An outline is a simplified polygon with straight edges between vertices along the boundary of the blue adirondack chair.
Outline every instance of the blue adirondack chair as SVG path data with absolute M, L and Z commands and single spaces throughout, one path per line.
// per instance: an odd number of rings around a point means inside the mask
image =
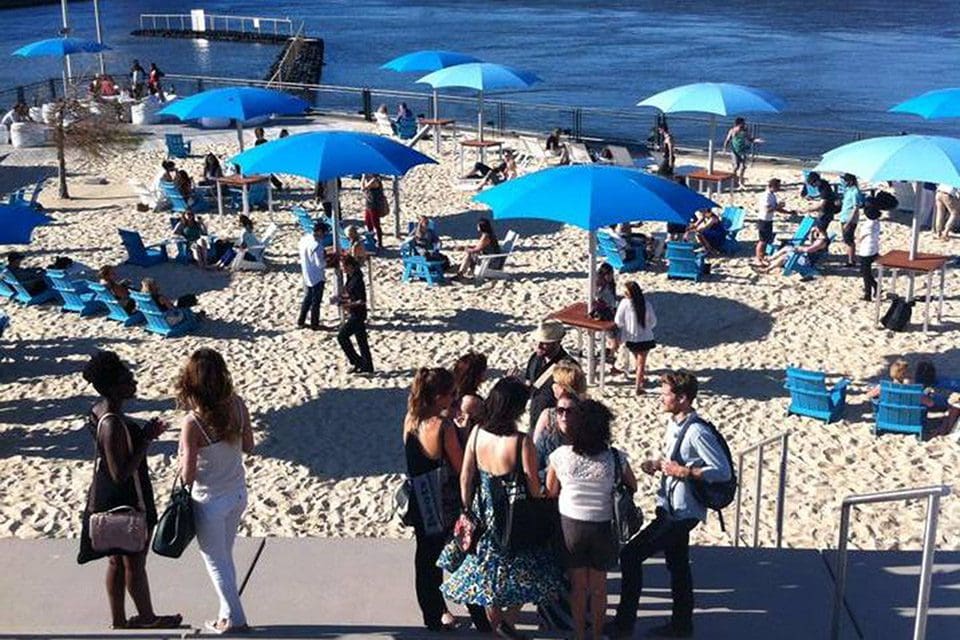
M 317 222 L 306 210 L 299 206 L 294 206 L 291 211 L 294 214 L 301 229 L 305 233 L 312 233 L 315 223 Z
M 167 253 L 164 245 L 160 244 L 145 246 L 139 232 L 122 229 L 117 229 L 129 257 L 126 264 L 147 267 L 153 266 L 167 261 Z
M 266 207 L 268 204 L 268 187 L 266 182 L 256 182 L 248 186 L 248 203 L 251 208 L 256 207 Z M 237 209 L 242 209 L 242 189 L 237 187 L 231 187 L 229 191 L 230 199 L 230 206 Z
M 403 263 L 402 281 L 407 282 L 414 280 L 423 280 L 427 282 L 429 286 L 433 286 L 446 283 L 443 271 L 443 262 L 439 261 L 429 260 L 425 257 L 414 253 L 408 243 L 401 246 L 401 256 Z
M 876 404 L 876 420 L 873 434 L 878 435 L 884 432 L 906 433 L 916 435 L 919 441 L 923 439 L 924 425 L 926 417 L 926 407 L 920 402 L 925 390 L 922 385 L 896 383 L 885 380 L 880 382 L 880 396 Z
M 172 211 L 177 212 L 182 212 L 189 209 L 195 212 L 203 212 L 209 210 L 210 206 L 204 198 L 198 196 L 194 198 L 192 204 L 188 204 L 187 200 L 183 196 L 171 182 L 161 180 L 159 183 L 161 191 L 170 203 Z
M 129 314 L 127 311 L 115 296 L 106 286 L 99 283 L 89 282 L 88 286 L 95 296 L 96 300 L 103 304 L 108 310 L 108 318 L 122 323 L 127 327 L 141 324 L 145 322 L 145 317 L 139 310 Z
M 80 280 L 71 280 L 67 274 L 61 270 L 47 269 L 46 274 L 54 289 L 63 301 L 62 312 L 77 312 L 83 317 L 93 315 L 104 309 L 104 305 L 97 300 L 95 294 L 90 289 L 87 282 Z
M 8 204 L 15 206 L 23 206 L 35 209 L 41 208 L 38 202 L 38 197 L 45 183 L 43 178 L 35 183 L 29 199 L 27 199 L 27 189 L 23 188 L 11 193 L 8 200 Z
M 14 294 L 12 298 L 24 305 L 29 306 L 40 304 L 56 299 L 57 295 L 53 288 L 48 288 L 36 294 L 31 294 L 16 278 L 6 267 L 0 273 L 0 277 L 9 288 L 13 290 Z
M 789 367 L 786 370 L 785 388 L 790 392 L 791 402 L 787 413 L 806 416 L 822 420 L 828 423 L 841 419 L 845 408 L 845 401 L 846 391 L 850 381 L 846 379 L 842 379 L 835 384 L 832 389 L 828 389 L 825 380 L 825 373 Z
M 794 273 L 798 273 L 803 278 L 813 278 L 819 275 L 819 272 L 810 260 L 809 256 L 806 254 L 795 252 L 788 257 L 784 263 L 782 272 L 784 276 L 788 276 Z
M 666 258 L 668 265 L 667 278 L 682 278 L 697 281 L 702 280 L 705 264 L 704 254 L 695 251 L 697 245 L 693 243 L 672 241 L 667 243 Z
M 642 247 L 637 247 L 633 250 L 634 255 L 630 260 L 626 260 L 622 257 L 614 239 L 610 234 L 603 232 L 596 233 L 597 243 L 597 254 L 620 273 L 624 273 L 642 271 L 645 267 L 645 255 Z
M 816 218 L 813 216 L 804 216 L 794 233 L 792 237 L 787 240 L 774 243 L 774 245 L 767 245 L 767 255 L 774 253 L 778 247 L 776 245 L 790 244 L 796 246 L 803 245 L 816 223 Z
M 811 185 L 807 182 L 811 170 L 802 170 L 803 180 L 803 185 L 802 194 L 805 198 L 812 199 L 816 199 L 820 197 L 819 188 Z
M 184 141 L 182 134 L 176 133 L 165 134 L 165 139 L 168 157 L 185 158 L 190 157 L 192 143 Z
M 136 302 L 137 308 L 143 315 L 147 321 L 146 330 L 164 337 L 177 337 L 188 333 L 198 325 L 199 319 L 188 309 L 177 309 L 178 313 L 182 314 L 182 320 L 172 325 L 168 318 L 168 313 L 160 309 L 149 294 L 138 292 L 131 292 L 131 298 Z
M 741 207 L 725 207 L 720 218 L 726 232 L 723 244 L 720 250 L 724 253 L 733 253 L 738 249 L 737 237 L 738 233 L 743 229 L 745 218 L 745 210 Z
M 10 324 L 9 318 L 5 313 L 0 312 L 0 337 L 1 339 L 5 330 Z
M 15 291 L 8 285 L 2 280 L 0 280 L 0 297 L 8 298 L 9 299 L 15 297 Z

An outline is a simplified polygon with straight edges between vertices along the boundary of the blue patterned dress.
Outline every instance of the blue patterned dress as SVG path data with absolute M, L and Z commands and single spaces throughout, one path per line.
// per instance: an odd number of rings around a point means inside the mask
M 512 552 L 500 546 L 498 520 L 503 520 L 504 514 L 496 514 L 493 487 L 498 478 L 478 469 L 480 480 L 475 506 L 482 516 L 485 528 L 478 541 L 475 553 L 463 555 L 453 539 L 446 547 L 436 563 L 451 573 L 440 589 L 446 598 L 457 603 L 503 608 L 531 603 L 540 604 L 554 600 L 562 585 L 563 574 L 556 555 L 545 546 L 541 549 Z

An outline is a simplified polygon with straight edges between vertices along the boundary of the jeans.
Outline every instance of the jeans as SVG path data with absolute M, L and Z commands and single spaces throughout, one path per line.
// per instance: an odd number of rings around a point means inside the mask
M 373 368 L 372 357 L 370 352 L 365 324 L 365 316 L 350 314 L 338 333 L 337 339 L 351 365 L 365 371 L 372 372 Z M 360 353 L 358 355 L 349 338 L 355 334 Z
M 873 264 L 878 256 L 876 254 L 871 256 L 860 256 L 860 270 L 863 281 L 864 293 L 864 299 L 870 302 L 877 291 L 877 282 L 872 269 Z
M 241 516 L 247 504 L 246 488 L 242 489 L 202 501 L 194 500 L 193 505 L 197 539 L 201 554 L 219 600 L 219 608 L 218 619 L 226 619 L 230 626 L 239 626 L 247 623 L 238 591 L 236 571 L 232 554 L 232 550 Z
M 616 625 L 622 629 L 631 629 L 636 619 L 643 583 L 643 572 L 642 563 L 658 551 L 663 551 L 671 581 L 671 590 L 673 603 L 671 623 L 675 630 L 684 631 L 692 630 L 692 617 L 694 604 L 692 576 L 689 561 L 689 532 L 700 522 L 696 519 L 675 520 L 668 518 L 665 510 L 657 508 L 656 517 L 636 538 L 621 551 L 620 558 L 622 574 L 621 594 L 616 616 Z
M 430 535 L 417 531 L 416 536 L 415 569 L 415 584 L 417 600 L 422 613 L 424 625 L 434 630 L 440 626 L 443 613 L 447 610 L 440 588 L 443 577 L 443 571 L 436 563 L 443 549 L 446 539 L 445 534 Z
M 305 324 L 308 311 L 310 312 L 310 326 L 316 329 L 319 325 L 320 317 L 320 306 L 322 301 L 325 281 L 321 280 L 316 284 L 312 286 L 306 286 L 303 300 L 301 306 L 297 324 L 301 326 Z

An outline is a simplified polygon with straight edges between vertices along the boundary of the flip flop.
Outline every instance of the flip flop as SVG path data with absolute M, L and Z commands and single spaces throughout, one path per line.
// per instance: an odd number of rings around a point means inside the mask
M 149 622 L 142 621 L 139 615 L 131 616 L 127 621 L 127 629 L 168 629 L 179 628 L 182 623 L 182 615 L 177 614 L 171 615 L 161 615 L 155 616 L 153 620 Z

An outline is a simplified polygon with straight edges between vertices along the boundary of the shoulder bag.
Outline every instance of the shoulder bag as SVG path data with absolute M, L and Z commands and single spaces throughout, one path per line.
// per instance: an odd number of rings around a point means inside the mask
M 135 470 L 133 476 L 137 499 L 137 507 L 122 505 L 106 511 L 89 514 L 89 533 L 92 549 L 97 552 L 138 553 L 146 548 L 148 532 L 145 510 L 139 476 L 139 470 Z M 131 456 L 134 450 L 127 425 L 121 420 Z M 115 414 L 104 414 L 98 421 L 96 435 L 97 443 L 99 443 L 99 430 L 104 419 Z M 94 468 L 94 476 L 96 479 L 97 470 L 102 456 L 97 456 Z
M 152 550 L 159 555 L 172 558 L 179 558 L 196 535 L 191 493 L 191 487 L 184 484 L 181 476 L 177 473 L 171 492 L 170 502 L 158 521 L 152 541 Z M 179 480 L 179 489 L 177 486 Z
M 475 470 L 474 481 L 469 501 L 463 507 L 461 512 L 454 525 L 453 534 L 458 548 L 465 553 L 474 553 L 477 543 L 483 531 L 483 521 L 473 510 L 473 503 L 475 498 L 476 476 L 479 472 L 478 466 Z M 476 468 L 477 463 L 476 452 L 477 440 L 479 436 L 480 427 L 475 427 L 473 450 L 473 459 Z
M 504 483 L 506 492 L 507 512 L 501 538 L 501 545 L 512 551 L 522 551 L 540 547 L 546 547 L 559 529 L 559 512 L 557 499 L 529 496 L 526 474 L 523 470 L 522 457 L 522 444 L 527 435 L 521 434 L 517 441 L 516 460 L 512 479 Z
M 633 499 L 634 493 L 623 483 L 620 455 L 617 449 L 610 447 L 614 462 L 614 477 L 612 489 L 613 509 L 613 526 L 619 549 L 627 545 L 641 530 L 643 519 L 641 512 L 637 508 Z

